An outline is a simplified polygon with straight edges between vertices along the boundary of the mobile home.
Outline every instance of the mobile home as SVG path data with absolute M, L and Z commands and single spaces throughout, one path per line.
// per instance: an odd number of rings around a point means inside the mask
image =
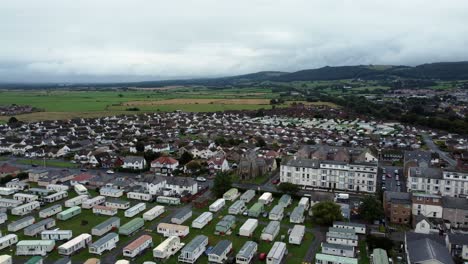
M 30 188 L 29 190 L 28 188 L 28 193 L 35 195 L 38 195 L 40 197 L 44 197 L 50 195 L 53 191 L 43 188 Z
M 79 214 L 81 214 L 81 208 L 77 206 L 75 206 L 68 209 L 57 214 L 57 219 L 64 221 L 69 219 Z
M 93 243 L 89 246 L 89 253 L 94 254 L 101 255 L 104 251 L 109 251 L 115 248 L 117 243 L 119 240 L 119 236 L 117 233 L 111 232 L 102 237 Z
M 132 234 L 144 226 L 144 220 L 141 218 L 134 218 L 132 220 L 121 226 L 120 226 L 119 230 L 119 234 L 128 236 Z
M 196 219 L 192 221 L 192 228 L 202 229 L 204 227 L 213 219 L 213 214 L 210 212 L 204 212 L 196 218 Z
M 79 195 L 79 196 L 72 198 L 64 202 L 65 207 L 72 207 L 80 205 L 85 201 L 88 200 L 89 196 L 87 195 Z
M 56 241 L 67 240 L 71 239 L 73 235 L 72 230 L 45 230 L 41 232 L 41 239 L 44 240 L 54 240 Z
M 165 208 L 164 206 L 156 205 L 151 209 L 147 211 L 143 214 L 143 219 L 147 221 L 151 221 L 153 220 L 165 212 Z
M 90 209 L 97 205 L 103 204 L 105 201 L 105 197 L 103 196 L 96 196 L 96 197 L 83 201 L 81 207 L 84 209 Z
M 29 226 L 24 229 L 24 235 L 27 236 L 34 236 L 47 229 L 54 227 L 56 224 L 55 219 L 49 218 L 47 218 Z
M 158 196 L 156 200 L 159 203 L 171 205 L 179 205 L 181 203 L 180 198 L 174 197 Z
M 292 244 L 300 245 L 304 236 L 305 232 L 305 226 L 303 225 L 294 225 L 294 226 L 290 234 L 289 235 L 289 243 Z
M 5 223 L 8 219 L 8 215 L 5 213 L 0 213 L 0 224 L 1 224 Z
M 100 191 L 100 195 L 104 196 L 117 198 L 123 196 L 123 191 L 122 189 L 118 189 L 111 187 L 103 187 L 98 191 Z
M 228 201 L 233 201 L 237 199 L 240 195 L 239 190 L 235 188 L 232 188 L 225 193 L 224 192 L 223 199 L 224 199 Z
M 159 223 L 157 227 L 157 233 L 161 234 L 165 237 L 174 236 L 184 237 L 189 234 L 189 228 L 190 227 L 181 225 L 166 223 Z
M 4 249 L 13 245 L 17 243 L 18 241 L 18 236 L 15 234 L 8 234 L 0 238 L 0 250 Z
M 209 211 L 213 212 L 217 212 L 222 208 L 224 207 L 225 203 L 225 199 L 221 198 L 219 199 L 218 199 L 209 206 Z
M 91 233 L 93 235 L 97 236 L 101 236 L 110 231 L 118 229 L 120 226 L 120 218 L 118 217 L 112 217 L 108 219 L 97 225 L 92 228 Z
M 12 195 L 18 191 L 18 190 L 14 188 L 0 187 L 0 195 L 4 195 L 7 196 Z
M 92 208 L 94 214 L 101 215 L 113 216 L 117 214 L 118 212 L 118 210 L 114 208 L 104 206 L 100 205 L 97 205 Z
M 348 222 L 344 222 L 336 221 L 333 223 L 333 227 L 339 228 L 350 229 L 355 231 L 355 233 L 360 234 L 366 234 L 366 226 L 367 225 L 363 224 Z
M 358 264 L 358 259 L 356 258 L 351 258 L 340 256 L 317 253 L 315 257 L 316 261 L 316 263 L 338 264 L 344 263 L 349 264 Z
M 36 201 L 40 198 L 36 195 L 24 193 L 17 193 L 13 195 L 13 199 L 23 202 L 31 202 Z
M 246 210 L 245 202 L 243 200 L 239 200 L 237 201 L 229 207 L 228 212 L 230 214 L 236 215 L 241 214 Z
M 181 254 L 179 255 L 178 260 L 180 262 L 189 263 L 194 264 L 197 260 L 205 251 L 208 244 L 208 237 L 204 235 L 198 235 L 193 239 L 181 250 Z
M 153 257 L 159 259 L 166 259 L 174 255 L 185 245 L 180 242 L 180 238 L 177 236 L 170 236 L 155 248 L 153 250 Z
M 330 231 L 326 233 L 326 242 L 329 243 L 336 244 L 353 246 L 357 246 L 358 244 L 358 237 L 356 234 L 348 233 L 344 233 L 330 232 Z
M 10 264 L 14 263 L 12 261 L 12 257 L 9 255 L 0 255 L 0 264 Z
M 249 218 L 248 220 L 244 222 L 244 224 L 240 227 L 239 234 L 241 236 L 251 237 L 258 226 L 258 220 L 256 219 Z
M 287 194 L 283 194 L 280 199 L 278 203 L 278 205 L 281 205 L 286 208 L 287 207 L 291 204 L 292 200 L 291 196 Z
M 281 264 L 284 257 L 288 252 L 286 246 L 286 244 L 282 242 L 275 242 L 272 247 L 267 256 L 266 263 L 269 264 Z
M 18 206 L 22 204 L 23 202 L 18 200 L 5 198 L 0 198 L 0 207 L 9 208 L 13 208 Z
M 54 215 L 58 213 L 62 212 L 62 206 L 59 204 L 55 204 L 57 205 L 53 205 L 40 211 L 39 212 L 39 217 L 42 218 L 46 218 Z
M 242 247 L 236 256 L 236 264 L 250 264 L 256 253 L 258 248 L 258 244 L 255 242 L 251 241 L 247 241 Z
M 69 186 L 60 184 L 48 184 L 46 187 L 47 190 L 49 190 L 57 192 L 63 191 L 67 191 L 69 190 Z
M 274 241 L 275 238 L 278 234 L 280 230 L 280 222 L 278 221 L 270 221 L 268 225 L 264 228 L 261 234 L 261 240 L 270 241 Z
M 255 196 L 255 190 L 248 190 L 246 191 L 241 195 L 240 200 L 244 201 L 246 204 L 250 202 Z
M 259 217 L 260 214 L 263 213 L 264 209 L 264 204 L 258 202 L 253 205 L 252 206 L 248 211 L 248 216 L 251 217 Z
M 133 258 L 140 254 L 146 249 L 152 247 L 153 244 L 152 237 L 148 235 L 142 235 L 123 248 L 123 256 Z
M 43 198 L 43 201 L 48 203 L 52 203 L 58 201 L 67 197 L 68 197 L 68 192 L 66 191 L 60 191 L 56 193 L 54 193 Z
M 308 210 L 310 205 L 310 202 L 308 197 L 302 197 L 299 202 L 298 205 L 299 206 L 305 207 L 303 208 L 306 210 Z
M 284 207 L 282 205 L 278 204 L 273 207 L 269 214 L 269 219 L 272 220 L 281 221 L 283 219 L 284 213 Z
M 40 204 L 38 201 L 34 201 L 12 208 L 11 210 L 11 214 L 14 215 L 21 216 L 30 213 L 36 209 L 40 208 Z
M 234 228 L 236 220 L 236 217 L 231 215 L 225 215 L 220 222 L 217 223 L 215 227 L 215 234 L 219 235 L 229 234 L 231 233 L 231 229 Z
M 322 243 L 322 253 L 324 254 L 347 257 L 354 258 L 355 254 L 355 247 L 353 246 L 336 244 L 328 243 Z
M 146 203 L 139 203 L 134 206 L 128 209 L 124 212 L 124 216 L 127 217 L 133 217 L 140 213 L 141 212 L 145 210 L 146 210 Z
M 80 184 L 75 184 L 74 187 L 75 192 L 79 195 L 88 195 L 88 191 L 86 187 L 84 185 Z
M 186 208 L 179 210 L 171 219 L 171 223 L 177 224 L 181 225 L 182 224 L 191 217 L 192 217 L 192 212 L 191 208 Z
M 294 208 L 290 216 L 290 223 L 295 223 L 300 224 L 304 222 L 304 207 L 300 206 L 298 206 Z
M 12 222 L 8 224 L 7 229 L 11 232 L 15 232 L 20 230 L 28 226 L 33 224 L 35 222 L 35 218 L 32 216 L 28 216 Z
M 90 234 L 84 233 L 80 235 L 63 244 L 58 247 L 58 252 L 59 254 L 69 256 L 78 251 L 81 249 L 85 248 L 90 244 L 92 243 L 92 238 Z
M 61 258 L 55 261 L 53 264 L 72 264 L 71 259 L 68 257 L 64 257 L 62 258 Z M 84 262 L 84 264 L 88 263 L 86 262 Z
M 232 242 L 228 240 L 220 240 L 208 254 L 208 259 L 210 263 L 224 263 L 228 258 L 228 254 L 231 252 L 232 248 Z
M 273 197 L 272 193 L 268 192 L 266 192 L 262 194 L 258 200 L 258 202 L 263 204 L 266 205 L 271 204 L 269 203 L 273 202 Z
M 152 195 L 148 193 L 132 192 L 128 192 L 127 194 L 127 198 L 130 199 L 146 201 L 151 201 L 153 199 Z
M 55 241 L 53 240 L 21 240 L 23 241 L 19 241 L 16 245 L 16 255 L 39 255 L 44 256 L 55 248 Z
M 128 201 L 117 199 L 111 199 L 113 200 L 108 200 L 105 202 L 105 206 L 118 209 L 121 210 L 125 210 L 129 208 L 130 208 L 130 202 Z

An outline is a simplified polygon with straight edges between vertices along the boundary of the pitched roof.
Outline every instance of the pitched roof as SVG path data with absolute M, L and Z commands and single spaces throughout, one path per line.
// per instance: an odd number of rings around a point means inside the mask
M 424 239 L 411 241 L 407 243 L 408 253 L 411 263 L 418 263 L 430 260 L 436 260 L 441 263 L 448 264 L 454 264 L 453 260 L 447 248 L 443 245 L 431 239 L 427 238 L 422 238 Z
M 171 157 L 170 157 L 162 156 L 164 157 L 160 157 L 153 161 L 152 160 L 152 164 L 156 164 L 157 163 L 161 164 L 166 165 L 166 164 L 171 165 L 178 163 L 179 162 L 175 159 Z

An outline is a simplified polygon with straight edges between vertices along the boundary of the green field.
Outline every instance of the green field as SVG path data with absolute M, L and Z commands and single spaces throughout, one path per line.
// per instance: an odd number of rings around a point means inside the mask
M 45 166 L 55 167 L 62 168 L 78 168 L 78 165 L 70 162 L 65 161 L 45 160 Z M 16 161 L 18 162 L 16 163 L 27 165 L 31 165 L 35 164 L 36 165 L 43 166 L 44 164 L 44 160 L 40 159 L 20 159 Z

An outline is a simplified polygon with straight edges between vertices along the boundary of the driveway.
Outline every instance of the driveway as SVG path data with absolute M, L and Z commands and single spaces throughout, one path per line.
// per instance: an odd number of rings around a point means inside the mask
M 438 153 L 442 159 L 443 159 L 452 166 L 456 166 L 456 161 L 450 157 L 449 156 L 446 152 L 444 152 L 441 150 L 439 148 L 434 142 L 430 136 L 426 134 L 423 134 L 422 136 L 425 143 L 431 150 L 432 151 Z

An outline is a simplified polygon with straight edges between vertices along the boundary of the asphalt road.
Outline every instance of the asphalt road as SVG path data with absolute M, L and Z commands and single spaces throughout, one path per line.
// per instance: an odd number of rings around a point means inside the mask
M 431 150 L 432 151 L 438 153 L 441 158 L 443 159 L 452 166 L 456 166 L 456 161 L 450 157 L 449 156 L 446 152 L 444 152 L 441 150 L 439 148 L 434 142 L 430 136 L 426 134 L 423 134 L 422 136 L 425 143 Z
M 386 191 L 401 192 L 406 192 L 406 180 L 403 175 L 403 169 L 402 167 L 390 166 L 382 166 L 383 169 L 385 169 L 385 173 L 382 172 L 378 174 L 378 181 L 379 181 L 381 185 L 379 186 L 385 186 Z M 395 170 L 398 170 L 398 181 L 396 175 Z M 383 177 L 381 177 L 385 175 L 385 181 L 383 181 Z M 398 185 L 398 182 L 399 182 L 400 185 Z

